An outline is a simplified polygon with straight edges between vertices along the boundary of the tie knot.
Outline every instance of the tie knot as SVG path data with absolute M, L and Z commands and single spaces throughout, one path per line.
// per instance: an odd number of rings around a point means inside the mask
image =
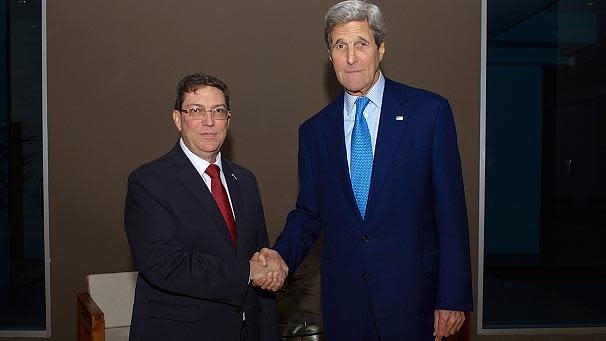
M 364 110 L 367 105 L 369 104 L 370 100 L 370 99 L 364 96 L 360 97 L 359 96 L 356 100 L 356 115 L 362 114 Z
M 215 164 L 210 164 L 205 171 L 205 173 L 209 175 L 212 178 L 219 178 L 220 174 L 220 168 Z

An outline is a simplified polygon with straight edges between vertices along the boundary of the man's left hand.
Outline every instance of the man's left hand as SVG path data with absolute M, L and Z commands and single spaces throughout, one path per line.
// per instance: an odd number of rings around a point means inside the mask
M 463 324 L 465 317 L 464 312 L 459 311 L 442 310 L 438 309 L 434 311 L 434 331 L 433 336 L 435 337 L 435 341 L 440 341 L 443 337 L 447 337 L 456 333 L 460 329 Z

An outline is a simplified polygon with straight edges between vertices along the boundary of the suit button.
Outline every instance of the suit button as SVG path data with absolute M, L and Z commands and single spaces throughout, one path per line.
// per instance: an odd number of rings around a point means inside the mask
M 367 275 L 366 274 L 362 274 L 362 278 L 363 280 L 367 280 Z
M 367 237 L 369 236 L 364 235 L 362 236 L 361 237 L 362 242 L 367 243 L 368 243 L 369 238 Z

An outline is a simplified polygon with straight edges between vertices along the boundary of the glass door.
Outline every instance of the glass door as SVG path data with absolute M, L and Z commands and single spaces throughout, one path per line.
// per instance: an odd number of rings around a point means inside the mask
M 481 325 L 483 330 L 606 327 L 606 248 L 603 244 L 606 240 L 606 2 L 596 0 L 526 1 L 486 0 L 486 82 L 484 190 L 484 213 L 481 264 Z

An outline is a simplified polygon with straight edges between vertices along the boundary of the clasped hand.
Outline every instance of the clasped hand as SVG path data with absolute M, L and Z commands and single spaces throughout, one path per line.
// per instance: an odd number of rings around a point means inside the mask
M 263 247 L 259 252 L 256 252 L 250 260 L 250 271 L 251 281 L 253 285 L 261 287 L 263 289 L 275 291 L 279 290 L 282 286 L 288 274 L 289 268 L 277 251 Z

